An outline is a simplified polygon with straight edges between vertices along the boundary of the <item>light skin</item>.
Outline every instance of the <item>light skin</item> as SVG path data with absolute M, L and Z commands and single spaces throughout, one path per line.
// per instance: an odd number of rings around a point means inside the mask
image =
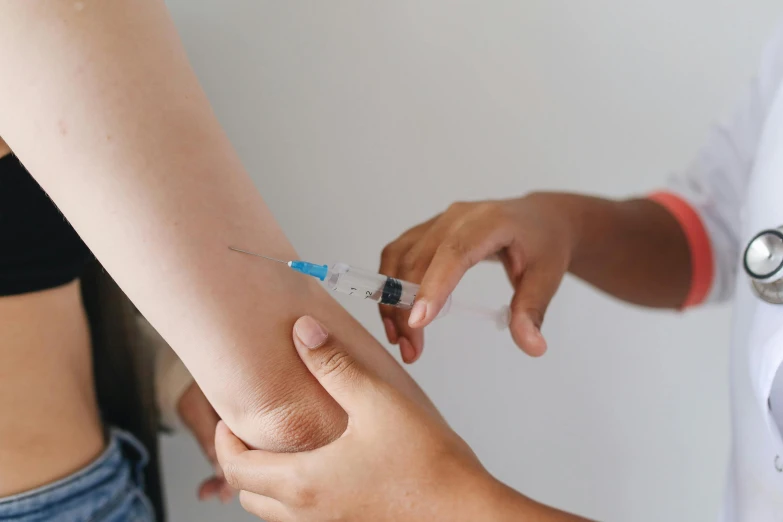
M 408 397 L 434 412 L 433 405 L 386 351 L 314 282 L 281 268 L 228 250 L 230 244 L 282 258 L 296 258 L 295 250 L 283 234 L 220 127 L 191 68 L 162 0 L 67 1 L 11 0 L 4 3 L 0 26 L 0 61 L 12 74 L 0 81 L 0 134 L 46 191 L 126 294 L 182 359 L 221 418 L 250 446 L 285 451 L 315 448 L 340 436 L 348 420 L 344 412 L 313 378 L 290 347 L 290 329 L 297 317 L 316 312 L 329 328 L 340 333 L 355 357 Z
M 79 284 L 74 282 L 55 289 L 0 298 L 0 441 L 0 497 L 22 492 L 61 478 L 86 465 L 103 451 L 104 440 L 93 390 L 88 322 L 81 305 Z
M 197 383 L 193 382 L 183 393 L 177 404 L 177 412 L 182 422 L 194 437 L 208 462 L 214 467 L 215 475 L 206 479 L 199 485 L 197 495 L 200 500 L 204 501 L 217 498 L 224 503 L 229 502 L 234 496 L 236 492 L 226 481 L 217 459 L 215 447 L 215 430 L 220 418 L 203 393 Z
M 339 439 L 326 446 L 309 452 L 284 454 L 249 449 L 222 423 L 217 426 L 216 441 L 218 456 L 230 485 L 241 490 L 240 499 L 245 510 L 270 522 L 320 522 L 325 520 L 390 522 L 394 521 L 429 522 L 433 520 L 471 521 L 475 520 L 561 522 L 581 521 L 585 519 L 544 506 L 525 497 L 490 476 L 467 445 L 444 421 L 402 394 L 355 359 L 338 339 L 329 335 L 324 326 L 311 317 L 303 317 L 295 324 L 293 336 L 297 352 L 315 378 L 349 415 L 348 427 Z
M 88 326 L 80 305 L 78 281 L 55 289 L 0 298 L 0 422 L 0 470 L 0 496 L 15 494 L 43 485 L 55 478 L 61 478 L 92 460 L 102 451 L 103 434 L 92 392 Z M 196 383 L 192 383 L 178 400 L 177 411 L 184 425 L 196 439 L 211 463 L 216 464 L 214 445 L 214 431 L 219 418 Z M 222 500 L 229 501 L 234 491 L 226 485 L 216 465 L 216 476 L 206 480 L 199 490 L 200 499 L 218 497 Z

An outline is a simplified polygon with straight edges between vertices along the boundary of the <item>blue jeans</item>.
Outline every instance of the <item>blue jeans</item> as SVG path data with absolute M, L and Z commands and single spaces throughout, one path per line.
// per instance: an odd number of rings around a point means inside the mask
M 143 491 L 143 470 L 148 461 L 147 451 L 141 443 L 127 432 L 114 429 L 110 432 L 109 445 L 97 459 L 84 468 L 65 478 L 33 490 L 0 499 L 0 521 L 5 522 L 153 522 L 155 518 L 151 504 Z

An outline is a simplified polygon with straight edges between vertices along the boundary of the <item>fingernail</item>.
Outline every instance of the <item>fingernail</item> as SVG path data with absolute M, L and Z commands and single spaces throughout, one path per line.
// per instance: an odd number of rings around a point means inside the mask
M 396 344 L 398 341 L 398 335 L 395 327 L 393 322 L 389 319 L 384 319 L 383 322 L 385 330 L 388 340 L 391 344 Z
M 413 327 L 425 319 L 427 312 L 427 303 L 424 301 L 416 301 L 411 311 L 408 323 L 409 323 L 409 326 Z
M 412 345 L 406 337 L 401 337 L 399 343 L 402 358 L 404 362 L 408 363 L 412 362 L 415 357 L 415 351 Z
M 546 341 L 540 329 L 532 318 L 525 318 L 524 322 L 526 329 L 524 336 L 524 345 L 523 350 L 531 356 L 536 357 L 540 357 L 545 353 L 547 348 Z
M 296 333 L 301 342 L 309 349 L 315 349 L 322 345 L 327 338 L 328 334 L 318 321 L 310 317 L 304 317 L 297 321 L 295 328 Z
M 535 356 L 541 356 L 545 354 L 547 350 L 547 343 L 545 338 L 539 329 L 536 329 L 534 336 L 535 342 L 537 346 L 537 350 L 533 351 Z

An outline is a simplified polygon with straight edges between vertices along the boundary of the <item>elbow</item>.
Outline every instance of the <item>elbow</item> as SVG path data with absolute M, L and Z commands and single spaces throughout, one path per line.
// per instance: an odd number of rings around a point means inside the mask
M 252 393 L 248 395 L 253 399 L 244 402 L 231 414 L 231 418 L 223 419 L 236 435 L 252 448 L 278 452 L 295 452 L 312 450 L 325 445 L 340 437 L 346 428 L 348 418 L 346 412 L 314 381 L 312 386 L 305 385 L 281 390 L 277 393 L 265 390 L 264 394 Z

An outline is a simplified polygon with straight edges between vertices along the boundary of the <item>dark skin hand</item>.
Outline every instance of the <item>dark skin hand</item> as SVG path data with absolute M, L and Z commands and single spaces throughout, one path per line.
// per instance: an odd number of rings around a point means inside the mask
M 515 199 L 452 204 L 445 212 L 407 231 L 383 250 L 379 272 L 389 276 L 422 284 L 413 309 L 409 311 L 383 306 L 380 310 L 389 342 L 399 344 L 403 360 L 410 364 L 420 357 L 424 344 L 423 328 L 432 322 L 467 270 L 484 259 L 500 260 L 515 291 L 511 303 L 510 331 L 515 343 L 530 356 L 542 356 L 548 348 L 541 329 L 546 311 L 565 274 L 570 272 L 611 295 L 633 303 L 652 307 L 677 308 L 685 299 L 690 283 L 690 258 L 687 241 L 678 223 L 664 208 L 649 200 L 614 201 L 586 196 L 560 193 L 538 193 Z
M 247 510 L 269 520 L 476 520 L 583 520 L 575 516 L 536 503 L 491 479 L 468 449 L 443 421 L 431 419 L 419 408 L 384 385 L 345 352 L 343 345 L 312 318 L 302 317 L 293 329 L 297 352 L 319 382 L 349 414 L 348 428 L 336 442 L 314 451 L 284 455 L 250 450 L 223 425 L 218 426 L 216 447 L 229 484 L 242 491 L 240 499 Z M 513 200 L 456 204 L 443 214 L 407 232 L 385 249 L 380 272 L 422 284 L 410 317 L 393 308 L 381 310 L 391 342 L 399 341 L 404 359 L 410 363 L 420 356 L 423 343 L 421 328 L 433 320 L 466 271 L 483 259 L 498 258 L 502 263 L 514 288 L 511 329 L 515 341 L 529 354 L 541 355 L 547 346 L 539 330 L 548 304 L 568 271 L 608 293 L 626 301 L 653 307 L 678 307 L 689 291 L 691 270 L 688 243 L 677 221 L 661 206 L 650 200 L 613 201 L 569 194 L 536 194 Z
M 467 444 L 440 418 L 391 387 L 349 353 L 340 340 L 329 333 L 324 325 L 311 317 L 301 317 L 295 325 L 293 335 L 297 352 L 315 378 L 349 415 L 348 427 L 339 439 L 319 449 L 297 453 L 276 453 L 250 449 L 222 423 L 217 426 L 215 446 L 228 483 L 240 491 L 240 503 L 248 511 L 269 522 L 398 522 L 466 521 L 483 520 L 498 522 L 587 522 L 583 518 L 539 503 L 515 491 L 490 475 Z

